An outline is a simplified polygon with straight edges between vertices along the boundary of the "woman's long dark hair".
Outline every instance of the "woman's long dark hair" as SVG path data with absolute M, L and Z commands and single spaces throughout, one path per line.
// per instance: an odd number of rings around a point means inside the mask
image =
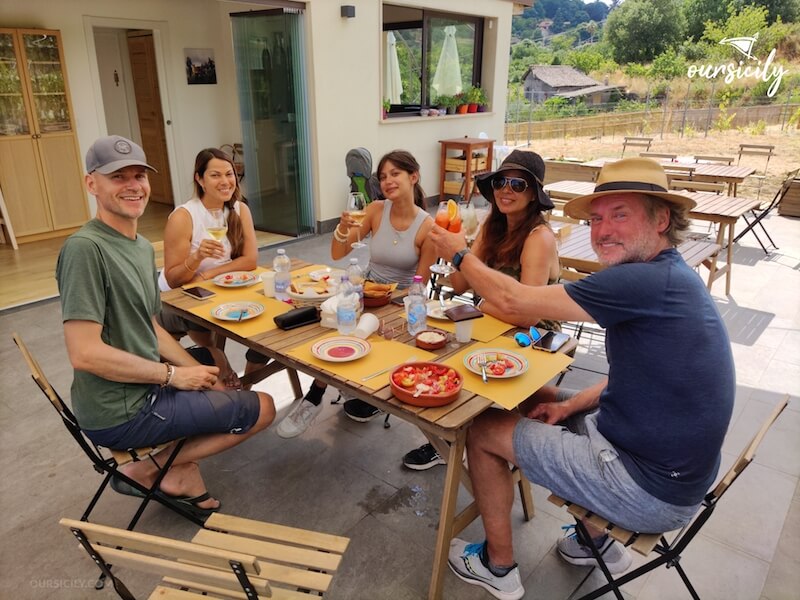
M 386 162 L 390 162 L 399 169 L 411 174 L 415 173 L 419 176 L 420 166 L 418 162 L 410 152 L 403 150 L 393 150 L 382 157 L 378 164 L 377 172 L 379 176 Z M 424 209 L 425 199 L 425 194 L 421 186 L 419 178 L 414 187 L 414 203 L 419 207 Z
M 498 208 L 496 203 L 493 199 L 490 213 L 483 225 L 483 233 L 482 248 L 494 250 L 486 253 L 485 263 L 490 267 L 496 269 L 503 267 L 515 267 L 519 265 L 523 248 L 528 235 L 534 228 L 542 224 L 548 224 L 541 212 L 539 204 L 534 196 L 527 205 L 525 216 L 513 230 L 509 230 L 507 217 Z M 535 197 L 535 191 L 534 187 L 529 187 L 533 192 Z
M 193 180 L 195 195 L 202 200 L 205 192 L 196 179 L 202 179 L 210 161 L 215 158 L 228 162 L 235 175 L 236 183 L 234 191 L 230 200 L 224 203 L 228 210 L 228 224 L 227 237 L 231 245 L 231 260 L 242 255 L 244 247 L 244 234 L 242 222 L 234 207 L 236 202 L 243 201 L 239 184 L 232 158 L 223 151 L 217 148 L 205 148 L 196 155 Z

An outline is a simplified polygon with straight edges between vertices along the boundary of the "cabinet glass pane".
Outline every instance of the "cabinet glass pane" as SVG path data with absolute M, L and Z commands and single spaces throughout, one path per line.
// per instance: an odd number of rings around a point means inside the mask
M 38 121 L 41 133 L 70 130 L 70 117 L 66 98 L 64 80 L 58 49 L 58 39 L 55 35 L 32 34 L 23 34 L 23 42 L 33 95 L 33 111 Z
M 21 80 L 16 56 L 14 51 L 13 34 L 3 32 L 0 36 L 0 135 L 17 135 L 30 133 L 25 111 Z

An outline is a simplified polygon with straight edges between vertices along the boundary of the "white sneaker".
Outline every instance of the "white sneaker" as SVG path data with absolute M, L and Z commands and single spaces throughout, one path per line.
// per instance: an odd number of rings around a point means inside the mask
M 276 431 L 279 436 L 286 439 L 296 437 L 306 431 L 316 418 L 322 409 L 322 403 L 315 405 L 303 398 L 297 405 L 279 424 Z
M 448 559 L 448 563 L 451 569 L 457 577 L 470 584 L 482 587 L 498 600 L 518 600 L 522 598 L 525 592 L 521 582 L 519 568 L 516 566 L 503 577 L 498 577 L 483 565 L 480 556 L 485 543 L 470 543 L 454 537 L 451 541 Z
M 562 559 L 571 564 L 579 566 L 585 566 L 598 567 L 598 562 L 595 558 L 590 548 L 579 543 L 577 535 L 573 534 L 558 540 L 557 545 L 557 550 Z M 626 547 L 614 540 L 610 536 L 606 536 L 604 543 L 598 549 L 610 573 L 615 574 L 624 572 L 631 566 L 632 557 Z

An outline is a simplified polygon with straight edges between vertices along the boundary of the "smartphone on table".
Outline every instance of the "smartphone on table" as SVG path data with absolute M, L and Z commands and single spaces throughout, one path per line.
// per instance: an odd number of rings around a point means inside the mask
M 201 300 L 207 299 L 216 296 L 215 292 L 209 290 L 198 286 L 187 288 L 182 288 L 182 292 L 187 295 L 191 297 L 196 299 Z
M 531 347 L 535 349 L 541 350 L 553 353 L 558 351 L 570 338 L 568 334 L 551 331 L 547 331 L 541 338 L 533 343 Z

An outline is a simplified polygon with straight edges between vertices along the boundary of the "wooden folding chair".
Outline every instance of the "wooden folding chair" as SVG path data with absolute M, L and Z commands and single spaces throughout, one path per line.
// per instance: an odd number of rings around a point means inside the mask
M 700 600 L 680 563 L 681 554 L 711 516 L 718 502 L 734 481 L 752 461 L 761 442 L 769 429 L 787 405 L 789 398 L 788 394 L 781 399 L 733 465 L 712 491 L 707 494 L 694 520 L 676 534 L 672 542 L 668 542 L 665 533 L 645 533 L 629 531 L 618 526 L 585 508 L 552 494 L 548 499 L 552 503 L 566 508 L 576 521 L 576 528 L 579 539 L 590 540 L 590 535 L 583 522 L 584 518 L 596 529 L 606 530 L 611 537 L 646 557 L 655 551 L 658 556 L 637 568 L 617 578 L 612 576 L 597 548 L 590 542 L 584 542 L 593 552 L 595 558 L 608 583 L 601 587 L 583 596 L 578 600 L 592 600 L 612 591 L 618 600 L 623 600 L 620 587 L 662 565 L 675 568 L 694 600 Z
M 754 210 L 750 211 L 752 222 L 746 215 L 742 215 L 747 225 L 732 241 L 736 242 L 749 232 L 753 234 L 765 253 L 769 255 L 768 247 L 763 243 L 754 227 L 759 226 L 769 242 L 772 249 L 777 250 L 778 248 L 766 229 L 762 221 L 773 209 L 777 207 L 789 191 L 800 170 L 800 168 L 788 173 L 781 187 L 776 193 L 769 205 L 757 212 Z
M 733 157 L 714 155 L 695 155 L 694 157 L 695 163 L 713 164 L 728 165 L 728 166 L 732 165 L 735 158 Z
M 116 574 L 112 573 L 109 563 L 165 577 L 150 596 L 150 600 L 199 600 L 205 598 L 241 598 L 254 599 L 268 597 L 278 600 L 301 600 L 321 597 L 328 589 L 349 543 L 348 538 L 215 513 L 192 540 L 187 542 L 69 519 L 61 519 L 60 524 L 69 529 L 95 563 L 113 583 L 115 591 L 124 600 L 136 600 L 134 596 Z
M 763 161 L 763 168 L 757 168 L 755 173 L 749 176 L 758 181 L 757 194 L 756 200 L 760 199 L 760 194 L 764 181 L 766 178 L 769 162 L 774 153 L 775 145 L 746 144 L 739 144 L 737 165 L 741 165 L 743 157 L 756 157 L 752 160 L 759 161 Z
M 675 179 L 669 182 L 670 189 L 677 190 L 682 190 L 702 192 L 713 192 L 717 194 L 722 194 L 726 188 L 726 184 L 717 182 L 707 182 L 691 180 Z
M 202 526 L 203 521 L 177 504 L 171 502 L 157 492 L 161 481 L 176 458 L 185 440 L 178 440 L 175 444 L 175 448 L 163 462 L 159 452 L 172 442 L 160 446 L 134 449 L 105 449 L 93 443 L 83 432 L 74 415 L 46 378 L 40 366 L 18 334 L 14 333 L 13 338 L 27 364 L 34 381 L 56 411 L 70 434 L 90 460 L 95 471 L 104 476 L 97 490 L 81 516 L 81 521 L 87 521 L 92 511 L 113 477 L 133 487 L 142 494 L 142 500 L 129 524 L 128 529 L 133 529 L 150 501 L 154 500 L 193 522 Z M 127 476 L 118 468 L 124 465 L 137 460 L 151 460 L 160 470 L 153 485 L 148 488 Z
M 622 152 L 621 157 L 624 157 L 626 149 L 629 147 L 636 148 L 643 148 L 642 152 L 643 151 L 649 151 L 653 140 L 653 138 L 645 137 L 625 136 L 624 138 Z

